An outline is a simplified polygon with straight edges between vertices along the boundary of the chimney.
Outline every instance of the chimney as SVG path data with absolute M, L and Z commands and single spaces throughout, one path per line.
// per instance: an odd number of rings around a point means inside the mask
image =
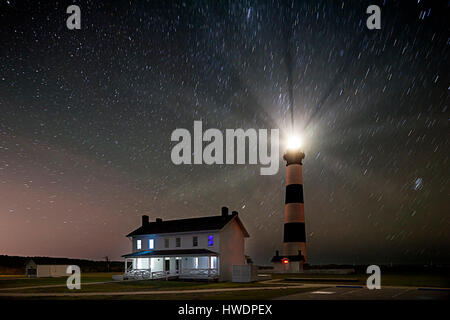
M 228 207 L 223 207 L 221 208 L 222 216 L 226 217 L 224 216 L 228 216 L 228 210 L 229 212 Z
M 156 222 L 159 223 L 163 222 L 162 221 L 162 219 L 160 218 L 156 218 Z
M 149 216 L 145 215 L 143 215 L 142 218 L 142 226 L 148 225 L 149 223 Z
M 232 211 L 232 216 L 237 216 L 238 214 L 238 212 L 236 211 Z

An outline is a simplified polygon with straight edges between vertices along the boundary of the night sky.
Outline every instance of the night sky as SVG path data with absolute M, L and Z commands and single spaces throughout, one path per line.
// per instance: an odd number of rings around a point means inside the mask
M 448 2 L 434 8 L 421 1 L 272 1 L 160 1 L 119 1 L 106 4 L 101 1 L 0 1 L 0 254 L 57 256 L 101 259 L 105 256 L 116 259 L 130 251 L 130 241 L 124 236 L 139 226 L 141 214 L 168 219 L 219 215 L 221 205 L 237 210 L 251 236 L 247 241 L 247 252 L 258 264 L 268 264 L 276 249 L 281 249 L 284 208 L 285 167 L 281 157 L 278 175 L 260 176 L 260 165 L 174 165 L 171 161 L 171 132 L 179 127 L 192 131 L 194 120 L 203 120 L 203 128 L 279 129 L 283 139 L 290 125 L 289 89 L 292 82 L 296 131 L 305 138 L 303 176 L 308 254 L 309 263 L 450 263 L 449 174 L 449 49 Z M 77 3 L 81 9 L 81 30 L 66 29 L 66 7 Z M 381 9 L 381 30 L 366 29 L 366 7 L 377 3 Z

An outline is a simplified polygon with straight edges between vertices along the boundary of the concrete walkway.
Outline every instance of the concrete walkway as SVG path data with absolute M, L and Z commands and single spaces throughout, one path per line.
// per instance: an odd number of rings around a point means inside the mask
M 383 286 L 378 290 L 369 290 L 364 286 L 338 285 L 334 285 L 318 290 L 312 290 L 308 292 L 301 292 L 277 298 L 275 300 L 450 300 L 450 288 L 409 287 L 401 286 Z

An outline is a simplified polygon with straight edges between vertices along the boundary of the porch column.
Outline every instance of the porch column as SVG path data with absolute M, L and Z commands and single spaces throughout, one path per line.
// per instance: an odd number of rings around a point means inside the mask
M 210 271 L 211 267 L 210 264 L 211 260 L 210 256 L 207 256 L 208 264 L 208 277 L 210 277 Z
M 164 257 L 163 260 L 163 268 L 165 275 L 166 280 L 168 280 L 168 272 L 170 272 L 170 257 L 169 260 L 169 270 L 166 270 L 166 257 Z
M 125 258 L 125 264 L 124 273 L 128 272 L 127 271 L 127 258 Z

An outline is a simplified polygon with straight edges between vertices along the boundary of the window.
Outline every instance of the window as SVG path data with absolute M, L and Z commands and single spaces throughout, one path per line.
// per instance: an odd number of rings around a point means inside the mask
M 166 238 L 165 241 L 165 248 L 169 248 L 169 245 L 170 243 L 168 238 Z
M 137 258 L 137 269 L 149 269 L 149 260 L 151 259 L 147 258 Z
M 194 269 L 198 269 L 198 265 L 199 259 L 198 257 L 194 257 L 193 265 Z
M 217 257 L 215 256 L 211 256 L 210 259 L 210 268 L 215 269 L 217 269 Z
M 195 236 L 193 238 L 193 246 L 196 247 L 198 246 L 198 238 L 199 237 Z
M 142 247 L 141 240 L 137 240 L 136 243 L 136 248 L 137 250 L 141 250 Z
M 181 247 L 181 238 L 176 238 L 176 247 Z
M 154 249 L 154 239 L 149 239 L 149 249 Z
M 208 246 L 213 246 L 214 244 L 214 236 L 212 235 L 208 235 Z

